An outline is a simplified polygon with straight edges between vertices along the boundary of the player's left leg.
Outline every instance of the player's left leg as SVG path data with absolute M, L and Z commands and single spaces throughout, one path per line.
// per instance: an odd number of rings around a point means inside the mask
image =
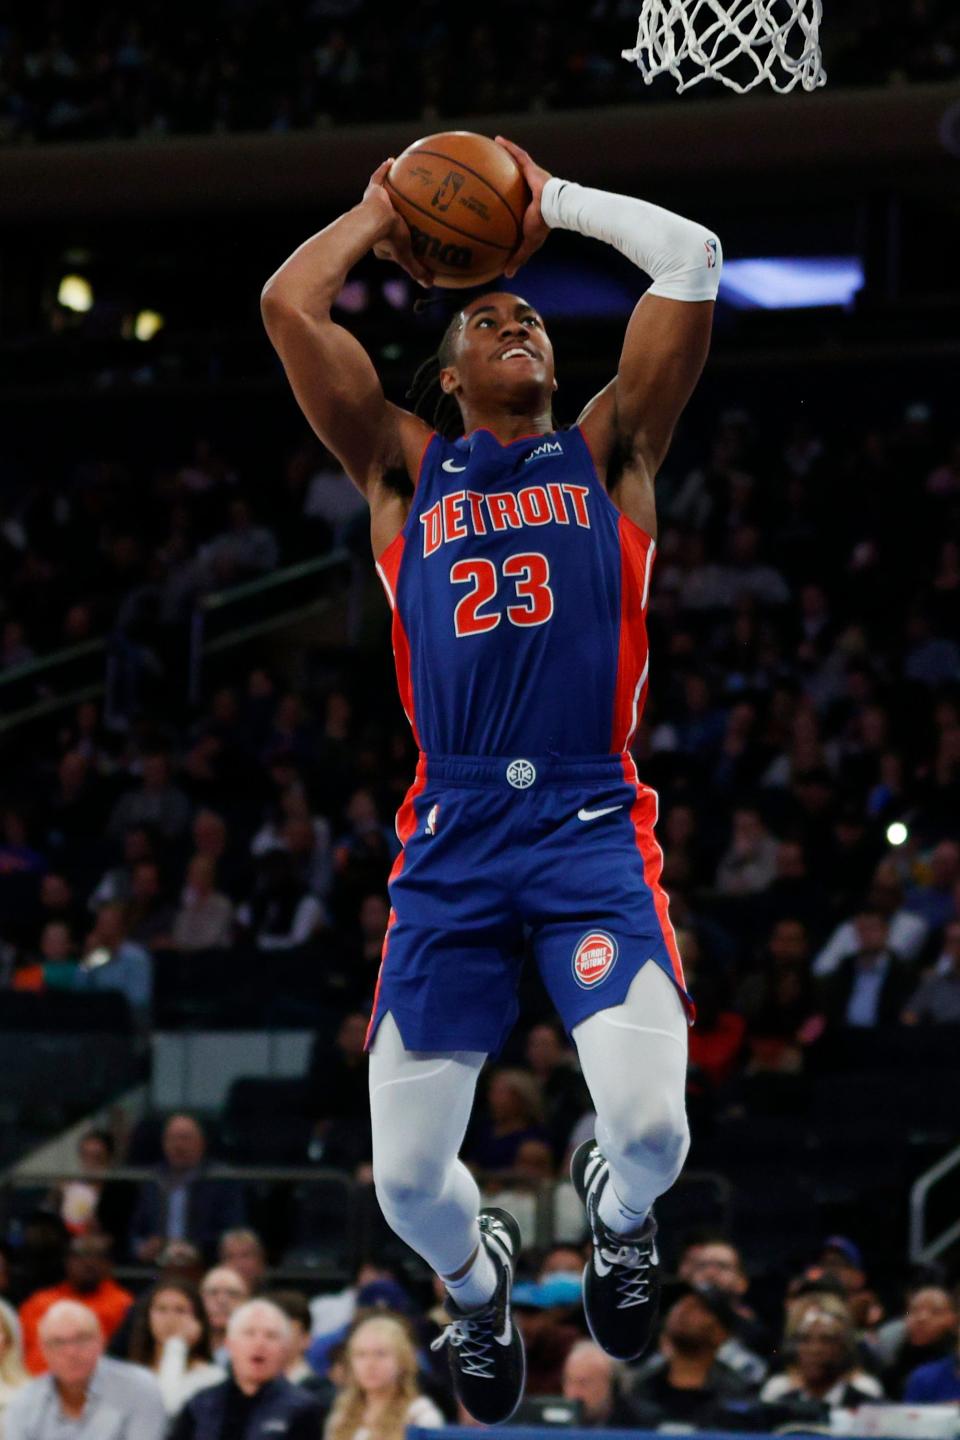
M 584 1308 L 595 1339 L 612 1357 L 634 1359 L 649 1345 L 656 1324 L 659 1290 L 653 1202 L 677 1180 L 690 1144 L 684 1103 L 687 1060 L 687 1017 L 677 988 L 660 966 L 649 961 L 635 974 L 623 1003 L 596 1012 L 571 1031 L 597 1115 L 596 1141 L 583 1144 L 573 1156 L 573 1180 L 587 1208 L 593 1239 L 593 1253 L 584 1274 Z

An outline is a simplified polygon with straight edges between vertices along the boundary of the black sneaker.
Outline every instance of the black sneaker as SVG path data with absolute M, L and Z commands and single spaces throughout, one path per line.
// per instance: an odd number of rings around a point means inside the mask
M 522 1399 L 526 1369 L 524 1343 L 511 1315 L 511 1291 L 520 1242 L 519 1226 L 513 1216 L 503 1209 L 488 1206 L 479 1213 L 481 1241 L 499 1272 L 498 1286 L 490 1303 L 480 1309 L 465 1312 L 448 1296 L 444 1305 L 452 1321 L 430 1347 L 436 1351 L 446 1344 L 454 1391 L 461 1404 L 476 1421 L 488 1425 L 502 1423 L 512 1416 Z
M 653 1339 L 659 1308 L 660 1279 L 655 1241 L 656 1223 L 651 1214 L 637 1233 L 625 1236 L 611 1232 L 598 1215 L 598 1203 L 609 1176 L 609 1166 L 595 1142 L 589 1139 L 577 1148 L 571 1162 L 571 1180 L 586 1208 L 593 1239 L 592 1255 L 584 1270 L 584 1307 L 588 1325 L 596 1343 L 612 1358 L 627 1361 L 641 1357 Z

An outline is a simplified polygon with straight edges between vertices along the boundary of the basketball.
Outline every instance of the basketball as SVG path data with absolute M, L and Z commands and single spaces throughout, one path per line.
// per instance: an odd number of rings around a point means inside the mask
M 410 228 L 414 252 L 434 273 L 438 287 L 461 288 L 485 283 L 500 275 L 521 240 L 523 214 L 531 196 L 519 167 L 507 150 L 485 136 L 463 130 L 426 136 L 407 148 L 393 163 L 385 182 L 393 203 Z

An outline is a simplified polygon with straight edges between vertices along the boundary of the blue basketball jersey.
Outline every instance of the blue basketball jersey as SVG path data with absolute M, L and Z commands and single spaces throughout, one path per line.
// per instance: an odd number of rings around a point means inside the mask
M 403 530 L 379 558 L 377 568 L 393 611 L 393 643 L 401 698 L 420 750 L 427 755 L 496 756 L 594 756 L 625 753 L 642 712 L 648 668 L 645 616 L 655 542 L 617 509 L 600 481 L 582 433 L 576 428 L 502 443 L 483 429 L 451 442 L 433 433 L 424 451 L 412 506 Z

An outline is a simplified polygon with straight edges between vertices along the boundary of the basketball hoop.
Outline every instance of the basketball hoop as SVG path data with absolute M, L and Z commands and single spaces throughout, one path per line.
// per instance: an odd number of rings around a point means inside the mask
M 788 93 L 799 83 L 810 92 L 826 83 L 819 41 L 822 0 L 643 0 L 636 47 L 622 52 L 623 58 L 636 62 L 647 85 L 664 72 L 675 77 L 679 93 L 711 78 L 742 94 L 766 80 L 779 93 Z

